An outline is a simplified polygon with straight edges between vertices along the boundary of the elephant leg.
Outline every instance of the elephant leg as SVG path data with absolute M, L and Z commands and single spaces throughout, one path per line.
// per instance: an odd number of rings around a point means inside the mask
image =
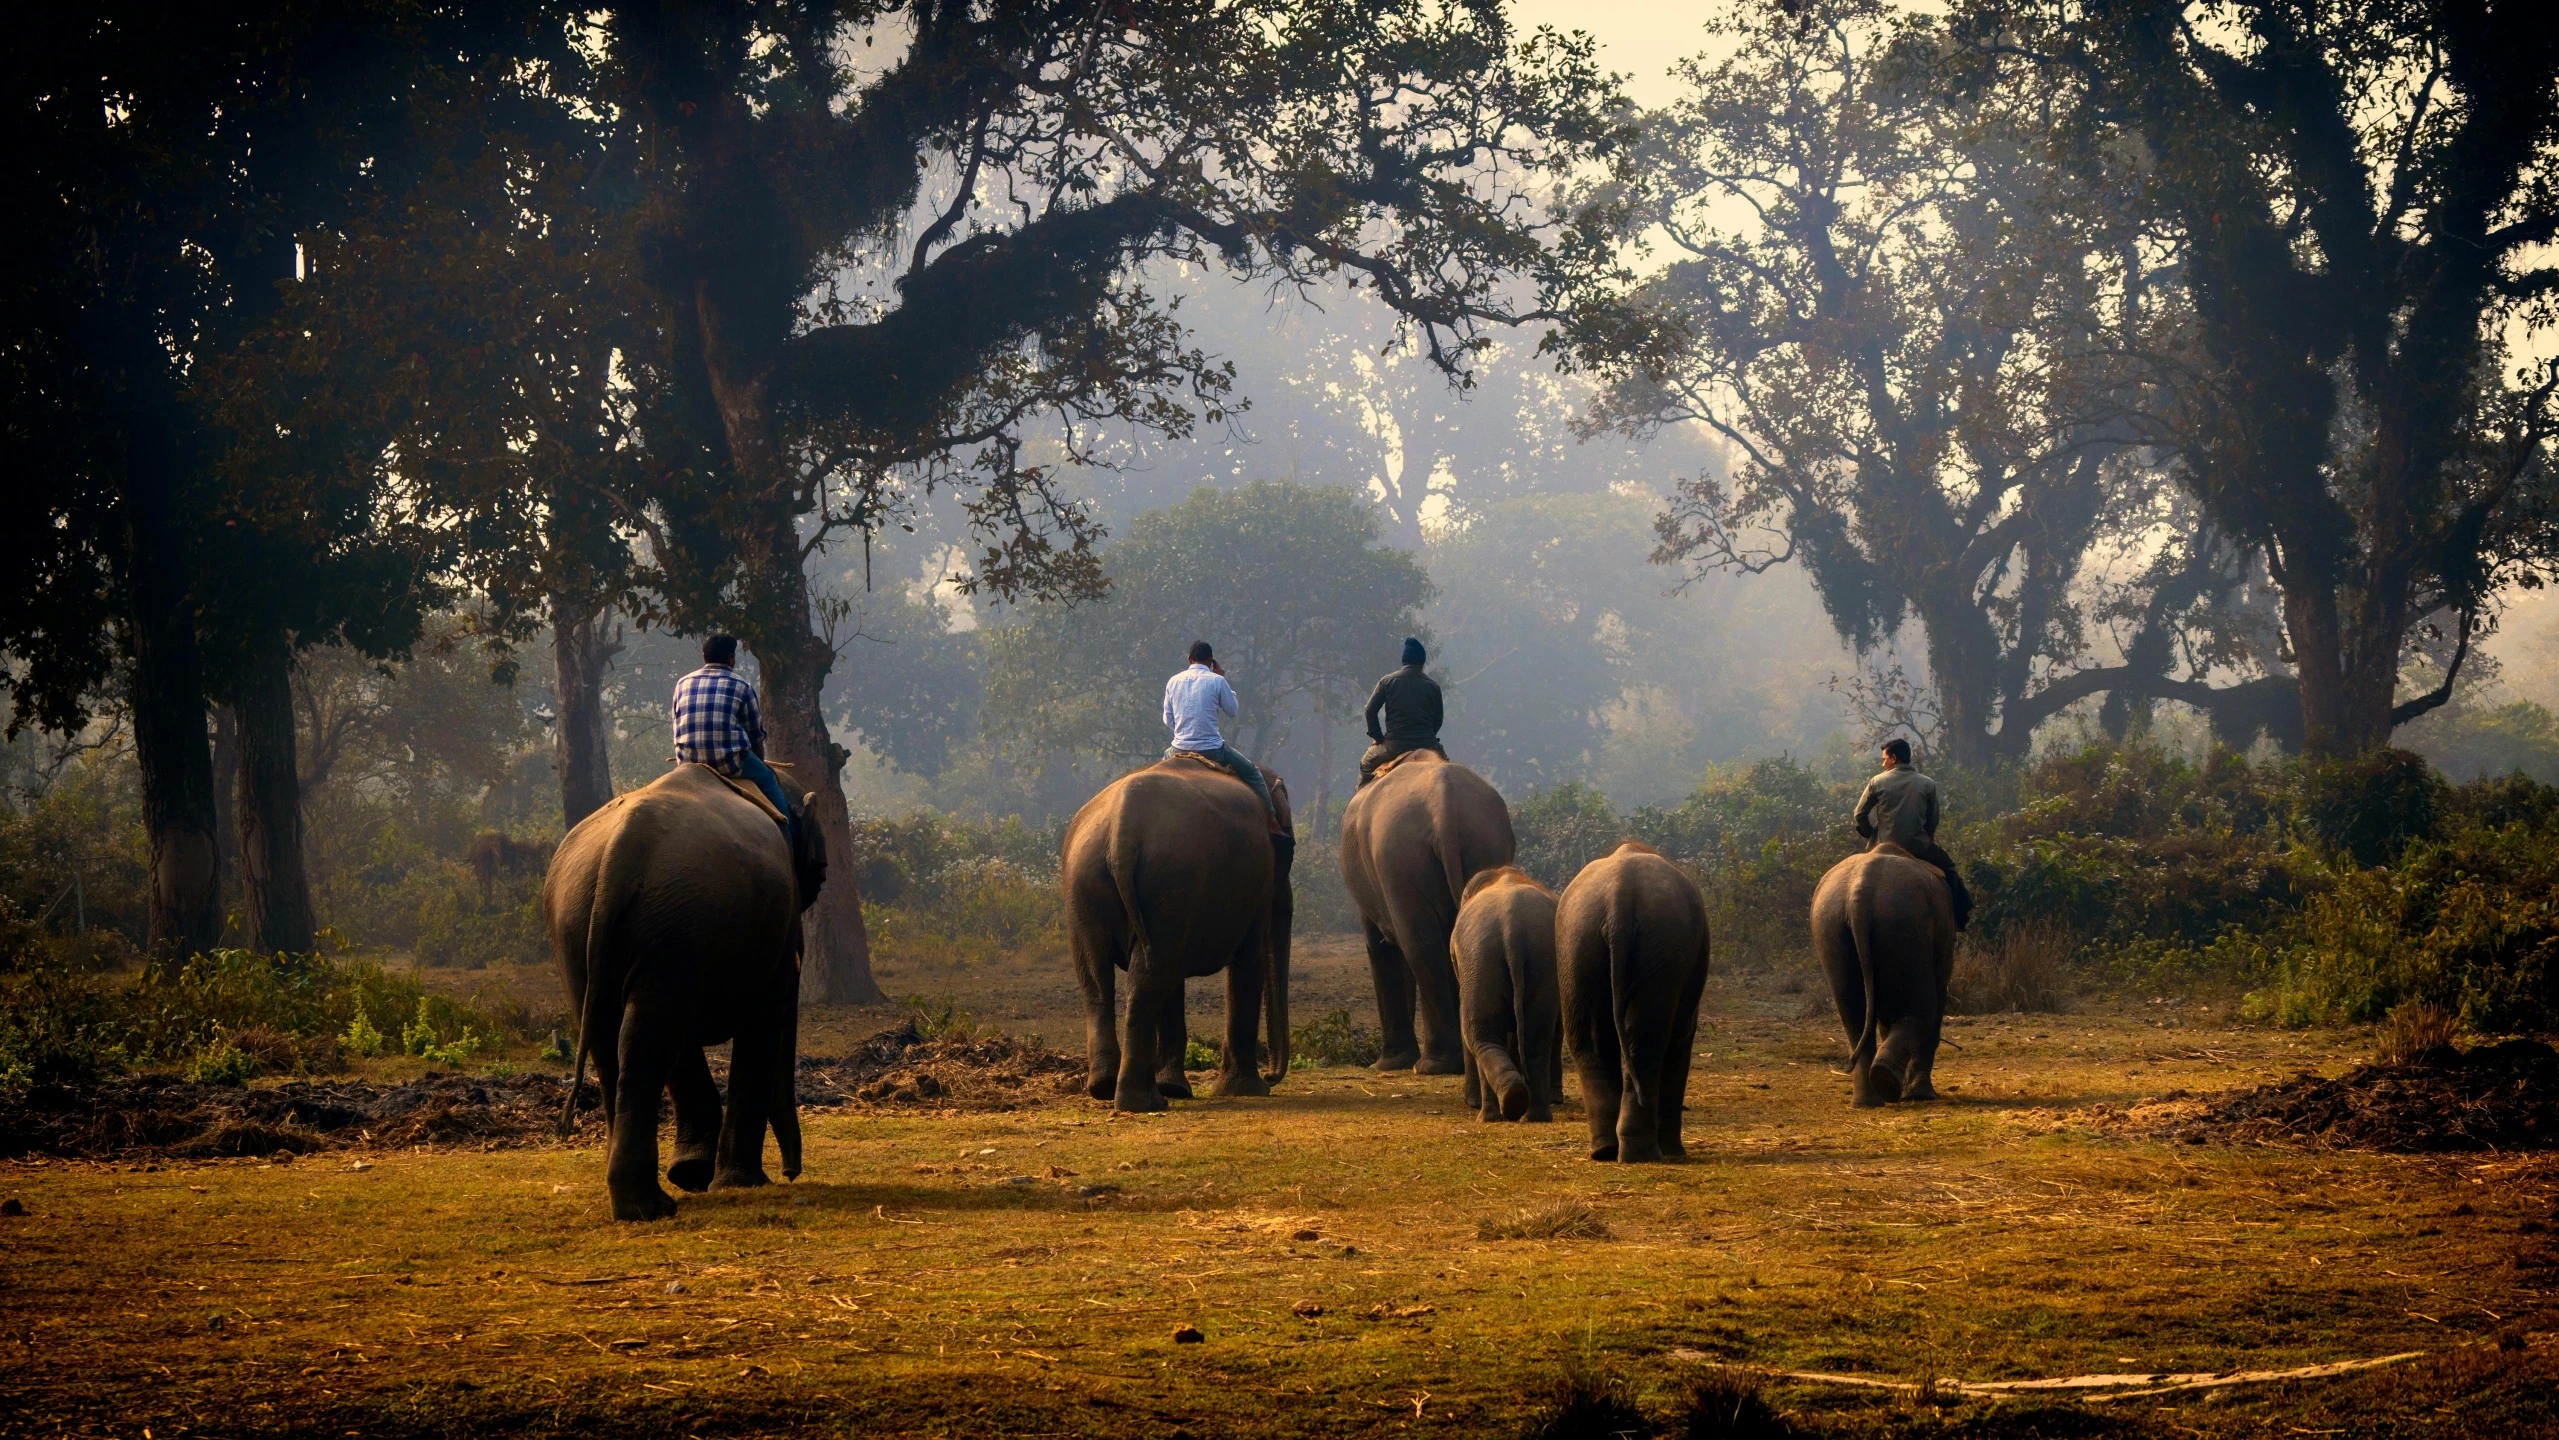
M 627 1005 L 619 1031 L 615 1113 L 611 1129 L 607 1181 L 616 1220 L 651 1220 L 674 1215 L 677 1203 L 657 1183 L 660 1098 L 667 1088 L 677 1048 L 690 1040 L 671 1019 L 654 1015 L 637 997 Z
M 721 1096 L 711 1076 L 703 1049 L 686 1045 L 674 1056 L 669 1085 L 676 1115 L 676 1136 L 673 1162 L 668 1166 L 667 1177 L 681 1190 L 697 1193 L 708 1188 L 712 1177 L 723 1112 Z
M 1421 1056 L 1415 1032 L 1415 978 L 1400 949 L 1375 924 L 1363 924 L 1380 1020 L 1381 1055 L 1373 1068 L 1382 1072 L 1412 1069 Z
M 1171 988 L 1170 996 L 1158 1018 L 1158 1063 L 1154 1085 L 1166 1099 L 1193 1099 L 1195 1094 L 1187 1078 L 1187 1056 L 1189 1044 L 1186 1007 L 1186 983 L 1176 981 Z
M 767 1005 L 752 1003 L 748 1014 L 738 1026 L 732 1046 L 728 1113 L 722 1129 L 714 1188 L 754 1188 L 772 1184 L 762 1162 L 764 1140 L 776 1092 L 776 1072 L 782 1069 L 783 1038 Z
M 1253 926 L 1227 965 L 1227 1035 L 1223 1062 L 1212 1093 L 1222 1096 L 1268 1096 L 1272 1090 L 1262 1072 L 1258 1030 L 1263 1004 L 1265 935 L 1263 926 Z
M 1521 993 L 1514 1020 L 1520 1049 L 1516 1052 L 1532 1088 L 1523 1119 L 1534 1124 L 1553 1121 L 1552 1105 L 1562 1099 L 1559 1001 L 1552 975 L 1541 977 L 1532 969 L 1518 987 Z
M 1932 1082 L 1933 1057 L 1939 1041 L 1939 1025 L 1931 1023 L 1932 1017 L 1925 1013 L 1902 1015 L 1888 1030 L 1875 1062 L 1875 1069 L 1898 1077 L 1898 1100 L 1926 1101 L 1938 1098 Z
M 1433 944 L 1433 930 L 1425 923 L 1413 927 L 1423 938 L 1404 950 L 1418 1001 L 1417 1059 L 1413 1068 L 1417 1075 L 1452 1075 L 1463 1074 L 1465 1045 L 1460 1009 L 1460 989 L 1445 933 L 1439 933 Z
M 1518 1067 L 1512 999 L 1507 972 L 1494 965 L 1479 965 L 1463 998 L 1462 1033 L 1467 1103 L 1486 1122 L 1518 1119 L 1527 1112 L 1533 1089 Z
M 1169 1105 L 1156 1080 L 1167 1000 L 1176 1007 L 1180 1004 L 1182 980 L 1178 973 L 1167 976 L 1154 962 L 1151 953 L 1133 956 L 1129 970 L 1130 997 L 1115 1089 L 1116 1109 L 1139 1114 L 1165 1111 Z
M 1084 1091 L 1096 1100 L 1109 1100 L 1115 1092 L 1121 1052 L 1115 994 L 1116 973 L 1129 962 L 1125 948 L 1115 937 L 1088 934 L 1085 925 L 1070 926 L 1071 948 L 1085 1002 L 1087 1029 L 1088 1075 Z
M 1660 1063 L 1658 1091 L 1655 1101 L 1656 1135 L 1660 1152 L 1666 1160 L 1684 1160 L 1683 1121 L 1685 1096 L 1696 1040 L 1698 991 L 1702 991 L 1702 978 L 1683 995 L 1683 1004 Z
M 772 1126 L 786 1179 L 796 1180 L 802 1172 L 802 1137 L 797 1109 L 796 1078 L 797 1059 L 796 1040 L 799 970 L 796 964 L 778 976 L 774 1009 L 778 1014 L 779 1059 L 773 1079 L 768 1118 Z
M 1590 1027 L 1587 1044 L 1577 1043 L 1574 1058 L 1589 1128 L 1591 1158 L 1600 1161 L 1616 1160 L 1620 1153 L 1618 1119 L 1622 1101 L 1623 1075 L 1615 1027 L 1604 1023 Z

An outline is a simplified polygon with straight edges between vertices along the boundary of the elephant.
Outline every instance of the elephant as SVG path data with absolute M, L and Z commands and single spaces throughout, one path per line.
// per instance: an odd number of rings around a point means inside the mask
M 1501 866 L 1478 873 L 1467 883 L 1451 939 L 1461 998 L 1466 1056 L 1465 1102 L 1487 1122 L 1507 1120 L 1551 1121 L 1553 1104 L 1560 1099 L 1561 1040 L 1556 952 L 1556 898 L 1554 893 L 1518 867 Z
M 1852 1104 L 1863 1109 L 1903 1100 L 1934 1100 L 1933 1065 L 1940 1040 L 1956 941 L 1952 896 L 1941 872 L 1888 841 L 1836 863 L 1819 882 L 1810 908 L 1813 943 L 1852 1047 Z
M 668 1176 L 683 1190 L 770 1184 L 761 1162 L 765 1128 L 774 1129 L 786 1178 L 800 1174 L 801 1148 L 794 1089 L 800 914 L 816 885 L 800 871 L 771 806 L 700 764 L 682 764 L 646 787 L 618 796 L 562 837 L 541 892 L 543 918 L 579 1028 L 577 1067 L 594 1057 L 609 1127 L 607 1182 L 615 1219 L 644 1221 L 674 1214 L 676 1202 L 657 1185 L 659 1096 L 673 1089 L 677 1149 Z M 732 1042 L 726 1117 L 702 1047 Z
M 1227 1038 L 1215 1095 L 1265 1095 L 1286 1072 L 1289 1055 L 1287 987 L 1293 900 L 1289 880 L 1294 848 L 1283 781 L 1264 772 L 1280 810 L 1277 825 L 1248 786 L 1204 761 L 1168 760 L 1121 777 L 1076 811 L 1063 838 L 1060 869 L 1071 951 L 1086 1003 L 1089 1095 L 1129 1112 L 1161 1112 L 1168 1100 L 1192 1095 L 1182 1064 L 1188 1040 L 1183 988 L 1190 977 L 1227 973 Z M 1125 969 L 1130 989 L 1124 1044 L 1115 1019 L 1115 980 Z M 1254 1028 L 1267 997 L 1270 1071 L 1263 1072 Z
M 1374 1068 L 1384 1072 L 1410 1068 L 1418 1074 L 1462 1074 L 1466 1067 L 1457 973 L 1449 958 L 1449 940 L 1464 890 L 1475 874 L 1513 861 L 1515 840 L 1507 807 L 1496 789 L 1474 772 L 1426 749 L 1409 752 L 1352 796 L 1341 818 L 1340 853 L 1344 882 L 1360 914 L 1378 1003 L 1382 1053 Z
M 1704 894 L 1688 875 L 1649 846 L 1629 839 L 1583 868 L 1562 893 L 1556 920 L 1562 1004 L 1589 1125 L 1592 1159 L 1630 1162 L 1684 1159 L 1682 1110 L 1710 951 Z

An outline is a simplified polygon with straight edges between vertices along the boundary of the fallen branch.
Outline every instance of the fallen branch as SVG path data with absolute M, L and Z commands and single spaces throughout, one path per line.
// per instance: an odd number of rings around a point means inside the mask
M 2425 1351 L 2410 1351 L 2391 1355 L 2280 1370 L 2208 1372 L 2156 1372 L 2093 1374 L 2014 1381 L 1974 1382 L 1947 1377 L 1935 1381 L 1934 1391 L 1995 1398 L 2035 1393 L 2080 1392 L 2097 1401 L 2282 1381 L 2327 1378 L 2401 1363 L 2425 1356 Z M 1922 1383 L 1834 1373 L 1769 1370 L 1728 1365 L 1775 1379 L 1915 1393 L 1925 1388 Z M 1702 1352 L 1677 1348 L 1667 1353 L 1674 1360 L 1719 1364 Z

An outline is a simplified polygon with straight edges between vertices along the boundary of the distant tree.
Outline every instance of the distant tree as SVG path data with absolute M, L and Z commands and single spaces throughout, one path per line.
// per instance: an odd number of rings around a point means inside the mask
M 2156 287 L 2116 173 L 2085 175 L 2054 162 L 2053 118 L 2030 87 L 1951 89 L 1942 67 L 1948 44 L 1932 19 L 1901 16 L 1878 0 L 1835 0 L 1790 10 L 1731 4 L 1706 27 L 1731 53 L 1681 67 L 1692 93 L 1647 122 L 1633 224 L 1652 227 L 1675 259 L 1636 296 L 1651 322 L 1643 331 L 1587 334 L 1581 354 L 1615 379 L 1597 418 L 1639 435 L 1700 424 L 1733 447 L 1735 473 L 1682 480 L 1660 520 L 1656 560 L 1695 573 L 1804 564 L 1842 638 L 1865 654 L 1887 649 L 1914 617 L 1928 647 L 1924 711 L 1960 764 L 2021 756 L 2042 719 L 2132 669 L 2098 667 L 2083 598 L 2098 578 L 2101 540 L 2141 511 L 2154 478 L 2140 466 L 2118 393 L 2131 381 L 2118 355 L 2157 324 Z M 2134 614 L 2162 637 L 2232 578 L 2208 537 L 2156 535 L 2167 561 Z M 1867 681 L 1869 706 L 1912 703 Z
M 2550 452 L 2559 364 L 2523 362 L 2507 337 L 2546 334 L 2559 281 L 2549 247 L 2559 236 L 2559 54 L 2536 7 L 2413 0 L 2354 5 L 2238 0 L 2201 25 L 2180 0 L 1992 2 L 1965 6 L 1957 22 L 1987 60 L 2034 67 L 2093 155 L 2136 156 L 2146 175 L 2140 199 L 2168 242 L 2192 307 L 2191 343 L 2154 357 L 2162 384 L 2145 437 L 2174 451 L 2177 475 L 2215 526 L 2259 557 L 2279 587 L 2297 705 L 2294 728 L 2314 751 L 2352 753 L 2387 744 L 2393 728 L 2449 701 L 2472 639 L 2492 623 L 2501 590 L 2550 576 L 2559 560 L 2559 487 Z M 2434 688 L 2402 700 L 2403 671 L 2416 649 L 2445 651 Z
M 865 745 L 907 773 L 929 778 L 941 774 L 976 723 L 983 683 L 983 661 L 976 633 L 953 631 L 951 608 L 932 595 L 879 592 L 845 596 L 831 606 L 837 619 L 831 645 L 849 664 L 832 673 L 826 695 L 827 712 L 858 732 Z
M 1363 701 L 1376 677 L 1392 667 L 1398 645 L 1430 593 L 1430 582 L 1413 554 L 1383 542 L 1374 505 L 1347 489 L 1258 481 L 1233 491 L 1198 490 L 1185 504 L 1143 516 L 1101 557 L 1109 586 L 1105 599 L 1072 606 L 1056 603 L 1023 606 L 988 636 L 987 712 L 1004 717 L 1005 738 L 1016 757 L 1031 763 L 1053 751 L 1084 752 L 1129 766 L 1161 754 L 1169 740 L 1161 721 L 1162 689 L 1194 639 L 1208 639 L 1241 697 L 1241 714 L 1229 741 L 1250 756 L 1269 757 L 1283 744 L 1295 717 L 1338 726 Z

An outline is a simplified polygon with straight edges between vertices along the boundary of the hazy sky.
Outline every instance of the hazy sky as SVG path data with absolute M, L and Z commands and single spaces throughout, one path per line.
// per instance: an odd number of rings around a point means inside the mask
M 1600 60 L 1605 67 L 1626 75 L 1629 94 L 1640 104 L 1651 108 L 1668 102 L 1674 90 L 1665 73 L 1674 61 L 1702 48 L 1699 31 L 1706 7 L 1683 0 L 1514 0 L 1510 12 L 1522 30 L 1547 25 L 1563 31 L 1586 30 L 1601 43 Z

